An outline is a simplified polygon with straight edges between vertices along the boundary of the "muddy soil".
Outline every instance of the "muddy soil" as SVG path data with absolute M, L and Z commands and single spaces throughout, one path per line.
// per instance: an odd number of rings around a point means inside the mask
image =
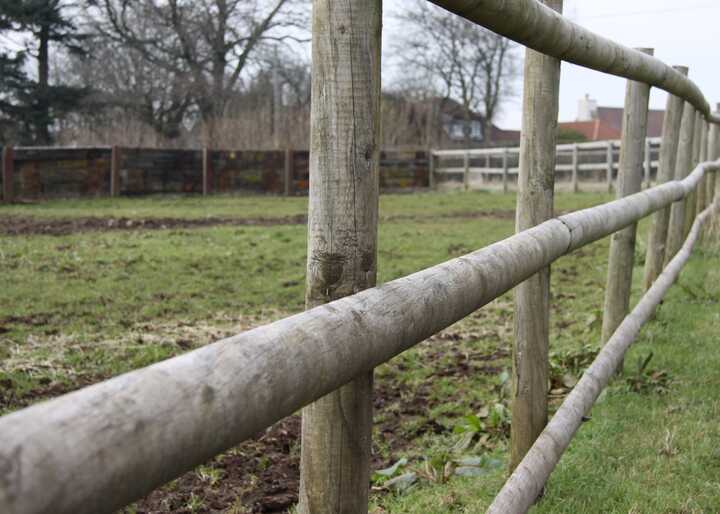
M 203 228 L 217 226 L 260 226 L 301 225 L 307 222 L 307 215 L 300 215 L 272 218 L 261 217 L 257 218 L 205 218 L 195 219 L 173 218 L 149 218 L 103 217 L 53 218 L 40 218 L 13 215 L 11 216 L 0 216 L 0 235 L 11 236 L 46 235 L 58 236 L 84 232 L 179 229 Z M 427 215 L 414 216 L 410 215 L 385 216 L 382 221 L 392 221 L 453 218 L 466 219 L 484 218 L 513 219 L 515 214 L 512 210 L 496 210 L 452 214 L 439 216 Z
M 217 457 L 203 467 L 187 473 L 174 481 L 156 490 L 134 505 L 134 512 L 141 514 L 176 513 L 180 514 L 233 512 L 242 513 L 285 513 L 297 502 L 299 485 L 300 417 L 294 414 L 233 449 Z M 385 449 L 385 459 L 375 448 L 372 469 L 380 469 L 389 466 L 401 456 L 403 451 L 412 445 L 414 439 L 428 433 L 440 434 L 451 430 L 431 419 L 426 419 L 409 430 L 405 422 L 411 417 L 423 419 L 432 408 L 443 402 L 453 401 L 453 398 L 437 398 L 432 393 L 432 377 L 414 389 L 397 379 L 397 374 L 404 371 L 401 363 L 394 371 L 376 379 L 374 410 L 383 421 L 376 426 L 380 441 Z M 507 353 L 501 350 L 491 354 L 455 355 L 455 349 L 435 341 L 440 346 L 429 359 L 437 362 L 444 352 L 453 355 L 450 365 L 436 370 L 436 376 L 453 376 L 460 377 L 479 374 L 493 375 L 502 370 L 493 361 L 507 357 Z M 47 381 L 34 390 L 17 395 L 11 380 L 0 381 L 0 407 L 18 409 L 40 400 L 54 397 L 102 380 L 104 377 L 78 377 L 74 383 L 66 384 Z M 481 405 L 470 405 L 474 409 L 479 409 Z

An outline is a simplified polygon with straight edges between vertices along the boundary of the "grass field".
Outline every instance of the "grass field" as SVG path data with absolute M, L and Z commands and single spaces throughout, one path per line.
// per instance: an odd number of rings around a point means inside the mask
M 240 197 L 165 198 L 65 201 L 0 207 L 0 222 L 7 225 L 21 220 L 27 230 L 20 235 L 0 235 L 0 356 L 0 399 L 3 412 L 157 361 L 302 309 L 305 262 L 305 198 Z M 720 456 L 717 452 L 720 381 L 716 351 L 720 286 L 716 252 L 698 253 L 626 363 L 628 380 L 618 380 L 594 411 L 553 478 L 536 512 L 717 512 L 720 501 Z M 509 294 L 377 370 L 375 468 L 386 468 L 400 460 L 400 466 L 374 477 L 374 512 L 479 512 L 486 506 L 503 481 L 508 424 L 506 378 L 512 333 L 512 302 Z M 488 244 L 513 233 L 514 196 L 477 192 L 382 196 L 378 280 L 385 282 Z M 293 418 L 150 495 L 128 512 L 254 512 L 275 505 L 281 510 L 291 506 L 297 485 L 297 418 Z M 552 332 L 553 404 L 557 404 L 597 349 L 607 256 L 606 239 L 560 260 L 553 268 Z M 558 194 L 556 210 L 568 211 L 607 201 L 605 194 Z M 654 351 L 648 369 L 632 372 L 636 359 Z M 44 227 L 63 222 L 59 235 L 43 235 Z M 162 223 L 148 230 L 152 219 L 180 220 L 164 229 Z M 641 267 L 636 268 L 633 295 L 638 298 Z M 77 221 L 102 218 L 89 229 Z M 207 224 L 196 227 L 182 220 L 201 220 Z

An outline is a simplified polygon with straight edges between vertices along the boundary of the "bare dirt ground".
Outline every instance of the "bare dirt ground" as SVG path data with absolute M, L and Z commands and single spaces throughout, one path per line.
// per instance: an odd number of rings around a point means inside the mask
M 301 225 L 307 222 L 307 215 L 262 218 L 199 218 L 195 219 L 173 218 L 145 218 L 139 219 L 120 217 L 39 218 L 24 216 L 0 216 L 0 236 L 54 235 L 59 236 L 77 233 L 105 231 L 150 230 L 201 228 L 220 226 L 260 226 Z M 514 210 L 464 212 L 438 216 L 422 216 L 402 215 L 383 217 L 382 221 L 388 222 L 393 221 L 446 218 L 470 219 L 483 218 L 510 219 L 514 218 Z
M 299 485 L 300 417 L 294 414 L 211 461 L 154 491 L 127 511 L 142 514 L 177 513 L 285 513 L 297 502 Z M 426 434 L 450 433 L 451 429 L 426 416 L 429 410 L 444 402 L 459 401 L 462 391 L 454 390 L 455 398 L 432 395 L 433 378 L 414 388 L 398 380 L 396 374 L 407 371 L 400 362 L 392 372 L 376 379 L 374 409 L 377 417 L 384 420 L 376 425 L 379 442 L 386 451 L 375 448 L 372 469 L 381 469 L 390 466 L 413 444 L 414 440 Z M 507 352 L 499 350 L 491 353 L 474 352 L 470 355 L 455 346 L 469 336 L 463 332 L 450 329 L 423 343 L 427 351 L 427 365 L 434 367 L 433 376 L 459 379 L 481 375 L 495 375 L 503 369 L 501 360 L 508 358 Z M 78 375 L 71 385 L 48 380 L 22 395 L 16 395 L 12 387 L 0 385 L 0 407 L 20 408 L 41 400 L 55 397 L 100 381 L 107 377 Z M 422 418 L 422 422 L 407 428 L 408 418 Z M 476 411 L 482 405 L 474 403 L 471 408 Z

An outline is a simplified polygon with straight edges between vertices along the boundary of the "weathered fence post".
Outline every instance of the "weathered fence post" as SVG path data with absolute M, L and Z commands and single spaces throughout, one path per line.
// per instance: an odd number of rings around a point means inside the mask
M 292 189 L 292 183 L 294 171 L 294 154 L 292 149 L 289 148 L 285 150 L 284 161 L 283 186 L 284 184 L 284 196 L 290 196 Z
M 120 150 L 118 146 L 112 146 L 111 152 L 110 173 L 110 193 L 111 197 L 115 197 L 119 195 L 120 189 Z
M 706 179 L 712 173 L 707 173 L 699 183 L 696 189 L 697 195 L 697 200 L 696 211 L 693 217 L 695 217 L 703 212 L 707 206 L 706 197 Z M 700 149 L 699 162 L 704 162 L 708 160 L 708 135 L 709 131 L 708 122 L 703 119 L 702 125 Z
M 696 111 L 693 105 L 689 102 L 685 102 L 684 107 L 677 153 L 675 169 L 675 180 L 681 180 L 689 174 L 692 161 L 692 156 L 695 115 Z M 670 218 L 668 228 L 668 232 L 664 262 L 665 267 L 675 255 L 681 246 L 684 239 L 685 199 L 672 203 Z
M 702 146 L 702 125 L 704 121 L 704 115 L 700 112 L 696 110 L 692 150 L 692 160 L 688 172 L 695 168 L 700 161 L 700 154 Z M 685 198 L 685 211 L 683 233 L 683 241 L 687 236 L 695 217 L 698 193 L 697 187 Z
M 718 125 L 711 122 L 709 130 L 708 153 L 708 159 L 713 161 L 720 157 L 720 147 L 718 139 L 720 135 L 720 131 Z M 706 196 L 706 200 L 709 205 L 713 202 L 715 195 L 716 173 L 709 173 L 707 177 Z
M 579 151 L 578 144 L 574 142 L 572 150 L 572 189 L 573 193 L 579 193 L 579 186 L 578 182 L 579 180 L 578 176 L 579 172 Z
M 469 172 L 470 174 L 469 168 L 470 156 L 467 150 L 463 155 L 463 167 L 464 171 L 463 180 L 464 190 L 467 191 L 469 190 Z
M 521 232 L 553 217 L 554 182 L 556 155 L 560 69 L 560 60 L 527 48 L 524 67 L 523 113 L 520 145 L 516 218 L 516 231 Z M 548 420 L 547 401 L 548 384 L 549 306 L 550 268 L 548 267 L 517 286 L 514 291 L 515 310 L 513 356 L 511 447 L 510 472 L 517 466 L 544 428 Z M 543 0 L 545 4 L 562 13 L 563 0 Z
M 430 190 L 435 190 L 435 165 L 436 167 L 435 160 L 436 158 L 434 154 L 432 149 L 427 149 L 428 169 L 428 186 Z
M 648 107 L 650 90 L 649 84 L 629 80 L 627 84 L 623 119 L 622 134 L 616 193 L 618 199 L 641 191 L 643 175 L 642 171 L 647 130 Z M 601 336 L 603 345 L 610 338 L 629 311 L 629 304 L 632 279 L 637 224 L 634 223 L 612 235 L 610 247 L 607 280 Z M 653 49 L 641 49 L 642 52 L 652 55 Z M 622 372 L 622 362 L 617 371 Z
M 2 168 L 3 186 L 2 197 L 4 202 L 12 202 L 14 199 L 14 149 L 10 146 L 4 146 L 2 153 Z
M 378 188 L 380 117 L 380 73 L 382 0 L 313 0 L 312 88 L 306 308 L 310 308 L 373 286 L 376 282 L 377 258 Z M 372 370 L 303 409 L 299 511 L 304 514 L 367 514 L 368 508 L 372 423 L 372 393 L 373 375 Z M 324 373 L 322 355 L 318 355 L 318 373 Z
M 208 195 L 210 190 L 211 158 L 210 151 L 208 147 L 204 147 L 202 151 L 202 190 L 203 196 Z
M 684 102 L 683 98 L 673 95 L 668 95 L 663 125 L 662 138 L 656 182 L 661 184 L 671 180 L 675 177 L 675 168 Z M 665 208 L 656 212 L 652 218 L 652 224 L 649 232 L 644 271 L 644 286 L 647 291 L 662 271 L 663 266 L 670 214 L 670 208 Z M 689 68 L 676 65 L 675 70 L 686 76 Z
M 502 159 L 502 167 L 503 193 L 508 193 L 508 184 L 509 162 L 509 152 L 507 148 L 503 148 Z
M 608 141 L 606 149 L 606 170 L 607 192 L 611 194 L 613 187 L 613 171 L 614 165 L 613 160 L 614 156 L 613 145 L 613 141 Z
M 651 187 L 651 144 L 648 138 L 646 137 L 644 147 L 644 175 L 645 187 L 646 189 Z

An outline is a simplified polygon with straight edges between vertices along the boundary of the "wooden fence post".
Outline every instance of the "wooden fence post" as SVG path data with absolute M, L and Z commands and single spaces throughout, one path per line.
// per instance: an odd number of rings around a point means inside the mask
M 560 72 L 560 60 L 527 48 L 524 67 L 523 113 L 520 145 L 516 217 L 516 231 L 520 232 L 550 219 L 553 215 L 554 185 L 556 153 Z M 515 314 L 514 323 L 512 395 L 511 452 L 509 471 L 514 470 L 547 424 L 548 415 L 547 402 L 549 367 L 548 361 L 550 268 L 548 267 L 517 286 L 514 291 Z M 563 0 L 543 0 L 545 4 L 562 13 Z
M 720 157 L 720 147 L 718 139 L 720 134 L 719 128 L 717 124 L 711 122 L 709 129 L 708 154 L 708 159 L 713 161 Z M 716 173 L 709 173 L 707 178 L 706 195 L 706 200 L 708 204 L 712 203 L 715 197 Z
M 432 149 L 427 149 L 428 169 L 428 186 L 431 191 L 435 189 L 435 156 Z
M 117 146 L 113 146 L 111 150 L 111 159 L 110 182 L 110 193 L 111 197 L 115 197 L 119 195 L 120 189 L 120 164 L 121 166 L 120 157 L 120 148 Z
M 707 206 L 706 195 L 706 179 L 712 173 L 707 173 L 699 183 L 696 189 L 697 195 L 697 201 L 696 210 L 694 217 L 698 216 L 704 211 Z M 708 134 L 709 130 L 708 123 L 703 117 L 702 124 L 700 151 L 699 162 L 706 162 L 708 159 Z
M 210 189 L 210 170 L 211 166 L 210 155 L 210 150 L 205 146 L 202 151 L 202 192 L 203 196 L 208 196 Z
M 509 152 L 507 148 L 503 148 L 502 159 L 503 176 L 502 174 L 503 182 L 503 193 L 508 193 L 508 184 L 509 162 Z
M 606 170 L 607 192 L 612 194 L 613 184 L 613 171 L 614 165 L 613 160 L 614 156 L 613 145 L 613 141 L 608 141 L 606 149 Z
M 646 137 L 644 147 L 644 180 L 646 189 L 651 187 L 651 144 L 648 138 Z
M 294 168 L 294 155 L 293 150 L 289 148 L 285 150 L 284 167 L 284 176 L 283 180 L 284 186 L 284 196 L 290 196 L 292 189 L 292 184 Z
M 689 102 L 685 102 L 682 116 L 680 135 L 676 159 L 675 172 L 675 180 L 681 180 L 689 174 L 692 161 L 692 152 L 693 144 L 695 115 L 696 111 L 693 105 Z M 684 239 L 685 199 L 672 203 L 670 218 L 668 228 L 668 232 L 664 262 L 665 267 L 675 255 L 681 246 Z
M 8 203 L 14 201 L 14 150 L 12 146 L 4 146 L 2 153 L 2 166 L 3 186 L 2 197 L 4 202 Z
M 702 145 L 702 125 L 704 121 L 704 117 L 702 112 L 696 111 L 692 150 L 692 160 L 689 168 L 688 173 L 694 169 L 700 161 L 700 156 Z M 685 211 L 683 233 L 683 240 L 686 238 L 695 219 L 698 192 L 696 187 L 685 199 Z
M 674 179 L 675 175 L 675 168 L 684 102 L 683 98 L 673 95 L 668 95 L 665 113 L 656 182 L 661 184 Z M 647 291 L 662 271 L 663 266 L 670 214 L 670 208 L 665 208 L 658 211 L 653 215 L 648 240 L 644 271 L 644 286 Z M 676 66 L 675 70 L 686 76 L 689 68 L 682 66 Z
M 463 180 L 464 190 L 467 191 L 469 190 L 469 163 L 470 159 L 468 150 L 463 155 L 463 167 L 464 171 Z
M 616 197 L 621 198 L 639 192 L 642 185 L 642 172 L 647 126 L 650 85 L 634 81 L 628 81 L 626 91 Z M 629 311 L 629 304 L 632 279 L 637 224 L 634 223 L 612 235 L 610 247 L 607 280 L 601 336 L 603 345 L 610 338 Z M 639 49 L 643 52 L 652 55 L 653 49 Z M 617 371 L 622 372 L 622 362 Z
M 306 283 L 306 307 L 311 308 L 376 285 L 380 125 L 380 79 L 382 0 L 313 0 L 312 84 L 307 278 Z M 301 514 L 367 514 L 370 474 L 373 372 L 369 371 L 303 409 L 299 509 Z M 326 373 L 319 355 L 318 373 Z
M 578 182 L 579 180 L 578 176 L 579 172 L 579 151 L 578 144 L 574 142 L 572 150 L 572 189 L 573 193 L 579 193 L 579 186 Z

